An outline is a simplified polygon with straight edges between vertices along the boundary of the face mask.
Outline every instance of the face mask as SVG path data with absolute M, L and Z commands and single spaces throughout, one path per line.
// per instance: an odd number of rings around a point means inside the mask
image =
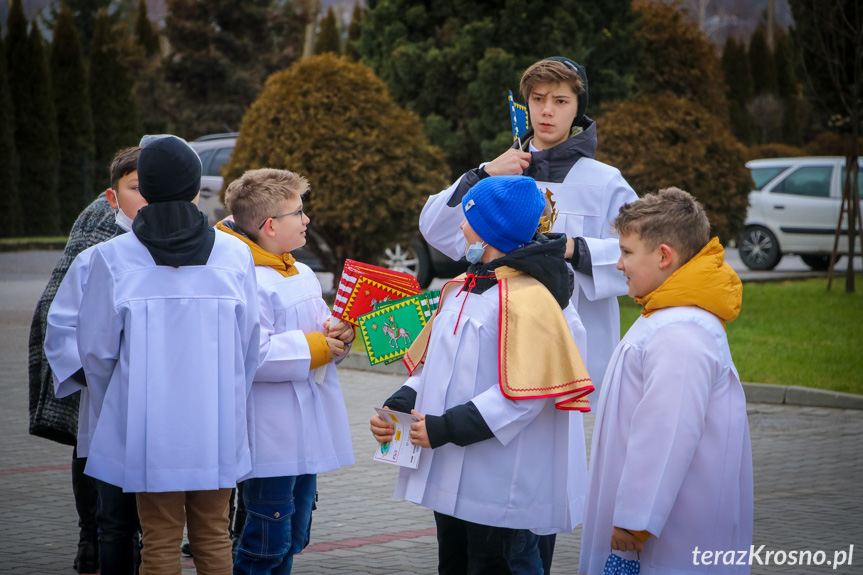
M 484 244 L 480 241 L 478 241 L 473 244 L 469 246 L 466 252 L 465 256 L 468 262 L 474 264 L 479 263 L 483 257 L 485 248 L 489 244 Z
M 115 218 L 116 224 L 127 232 L 131 231 L 132 229 L 133 220 L 128 217 L 122 209 L 117 209 Z

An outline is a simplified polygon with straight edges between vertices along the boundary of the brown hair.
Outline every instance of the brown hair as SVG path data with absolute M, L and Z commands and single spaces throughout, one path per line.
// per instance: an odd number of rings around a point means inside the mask
M 678 251 L 682 258 L 682 264 L 688 261 L 704 248 L 710 239 L 710 223 L 702 206 L 692 195 L 674 186 L 646 195 L 637 201 L 622 206 L 612 225 L 620 235 L 637 234 L 648 249 L 652 250 L 664 243 Z
M 243 175 L 228 186 L 225 195 L 226 206 L 233 216 L 236 223 L 251 239 L 255 240 L 258 226 L 268 218 L 277 215 L 283 201 L 295 197 L 302 197 L 309 189 L 309 183 L 307 179 L 291 171 L 265 168 L 246 171 Z
M 523 74 L 520 83 L 520 90 L 524 99 L 529 101 L 530 95 L 537 85 L 548 83 L 558 84 L 562 83 L 568 85 L 576 96 L 583 94 L 585 90 L 583 81 L 577 72 L 558 60 L 542 60 L 530 66 Z
M 133 172 L 137 171 L 138 160 L 142 147 L 135 146 L 123 149 L 117 152 L 113 158 L 109 171 L 111 188 L 116 191 L 120 179 Z

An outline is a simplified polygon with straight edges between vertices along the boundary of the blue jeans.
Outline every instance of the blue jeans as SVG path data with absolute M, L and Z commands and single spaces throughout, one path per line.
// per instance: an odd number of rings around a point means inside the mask
M 242 495 L 247 514 L 234 564 L 234 575 L 290 575 L 294 555 L 302 551 L 309 542 L 312 512 L 314 508 L 316 489 L 316 474 L 284 477 L 253 478 L 243 482 Z
M 520 529 L 516 533 L 509 558 L 513 575 L 543 575 L 543 569 L 538 546 L 540 537 L 528 530 L 524 529 Z
M 137 572 L 136 534 L 140 529 L 135 493 L 124 493 L 122 488 L 95 479 L 98 496 L 96 515 L 99 537 L 99 550 L 101 571 L 102 575 L 132 575 Z

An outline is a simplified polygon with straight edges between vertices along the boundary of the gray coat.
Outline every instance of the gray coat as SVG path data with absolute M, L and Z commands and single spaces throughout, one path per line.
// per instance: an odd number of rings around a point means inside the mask
M 87 248 L 122 234 L 124 230 L 116 224 L 114 212 L 103 193 L 79 215 L 71 230 L 67 244 L 36 307 L 32 320 L 29 341 L 29 433 L 68 445 L 76 445 L 80 392 L 61 399 L 55 398 L 52 373 L 44 352 L 44 345 L 48 311 L 60 285 L 75 257 Z

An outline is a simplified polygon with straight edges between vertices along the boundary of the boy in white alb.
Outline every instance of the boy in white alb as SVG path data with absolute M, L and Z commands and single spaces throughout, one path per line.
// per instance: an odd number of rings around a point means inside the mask
M 582 535 L 579 573 L 601 575 L 606 565 L 640 561 L 641 574 L 749 573 L 749 565 L 696 565 L 692 559 L 695 548 L 737 553 L 751 548 L 753 524 L 753 475 L 745 396 L 731 357 L 724 326 L 740 312 L 742 297 L 741 281 L 724 260 L 724 251 L 717 238 L 709 239 L 710 225 L 701 206 L 687 193 L 672 187 L 623 206 L 614 224 L 620 235 L 621 256 L 617 266 L 627 279 L 630 296 L 643 306 L 642 314 L 617 346 L 605 376 L 593 434 L 588 493 Z
M 96 422 L 78 351 L 76 331 L 77 319 L 95 245 L 107 239 L 99 237 L 108 227 L 113 237 L 131 231 L 132 223 L 140 208 L 147 204 L 138 191 L 137 163 L 141 147 L 123 149 L 115 155 L 110 168 L 111 187 L 105 193 L 105 199 L 110 207 L 117 210 L 110 227 L 104 222 L 93 232 L 87 233 L 76 227 L 70 237 L 67 255 L 73 246 L 88 243 L 94 244 L 80 252 L 69 266 L 50 305 L 44 342 L 45 356 L 51 367 L 55 396 L 60 399 L 81 390 L 78 419 L 77 454 L 85 464 Z M 136 535 L 140 528 L 134 493 L 123 493 L 121 488 L 86 476 L 94 486 L 98 494 L 94 512 L 98 528 L 98 546 L 95 558 L 101 557 L 101 572 L 133 575 L 135 571 L 136 547 Z M 86 562 L 82 558 L 78 568 L 81 573 L 99 571 L 99 560 Z M 93 203 L 81 217 L 93 216 L 102 209 L 97 201 Z M 76 495 L 83 487 L 80 481 L 75 486 Z
M 308 266 L 295 261 L 289 252 L 303 246 L 309 218 L 304 214 L 302 196 L 309 190 L 308 180 L 292 172 L 272 169 L 249 170 L 228 186 L 225 199 L 233 218 L 220 221 L 217 228 L 245 242 L 252 251 L 257 276 L 261 326 L 259 363 L 248 404 L 248 414 L 252 467 L 242 480 L 241 491 L 247 512 L 234 565 L 235 575 L 290 574 L 294 557 L 309 543 L 312 510 L 316 500 L 316 475 L 354 462 L 347 412 L 333 360 L 341 362 L 355 333 L 346 322 L 331 331 L 328 327 L 329 312 L 316 276 Z
M 412 374 L 403 387 L 384 403 L 387 408 L 419 414 L 423 419 L 411 427 L 411 443 L 425 447 L 417 470 L 401 468 L 395 495 L 434 510 L 439 548 L 439 573 L 511 574 L 510 554 L 517 530 L 528 529 L 545 534 L 572 529 L 579 521 L 584 492 L 571 486 L 585 484 L 584 431 L 579 434 L 581 462 L 572 461 L 569 413 L 581 424 L 580 409 L 587 409 L 584 395 L 593 389 L 578 348 L 585 345 L 585 331 L 569 300 L 572 284 L 564 259 L 566 240 L 562 235 L 534 235 L 546 202 L 533 179 L 522 176 L 500 176 L 483 179 L 466 194 L 461 203 L 466 217 L 462 225 L 470 266 L 467 274 L 444 286 L 436 316 L 416 338 L 404 360 Z M 376 415 L 370 421 L 373 436 L 380 442 L 391 441 L 394 426 Z
M 143 535 L 141 575 L 179 575 L 183 528 L 186 523 L 199 574 L 230 574 L 232 558 L 228 527 L 228 507 L 231 488 L 251 468 L 246 423 L 246 400 L 257 365 L 259 324 L 254 262 L 245 244 L 210 228 L 195 204 L 200 185 L 201 163 L 194 151 L 181 139 L 171 136 L 148 143 L 141 151 L 138 163 L 139 191 L 148 204 L 139 211 L 129 233 L 94 247 L 77 323 L 78 346 L 97 421 L 85 473 L 136 495 Z

